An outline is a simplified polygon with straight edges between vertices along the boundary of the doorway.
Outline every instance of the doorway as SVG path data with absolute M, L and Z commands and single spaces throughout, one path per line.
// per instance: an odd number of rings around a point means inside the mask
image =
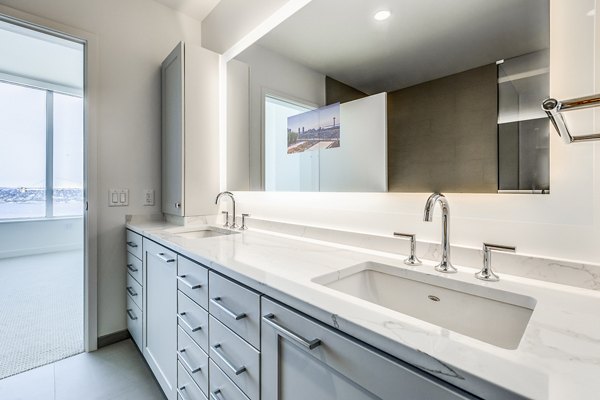
M 59 34 L 0 17 L 0 108 L 0 379 L 83 352 L 84 340 L 85 206 L 85 103 L 84 98 L 85 64 L 85 43 Z

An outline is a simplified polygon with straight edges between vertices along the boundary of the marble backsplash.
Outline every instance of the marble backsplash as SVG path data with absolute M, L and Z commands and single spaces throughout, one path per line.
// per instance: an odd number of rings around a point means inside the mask
M 600 290 L 600 265 L 574 262 L 569 261 L 517 254 L 495 252 L 492 257 L 494 270 L 500 275 L 505 274 L 572 286 L 585 289 Z M 368 249 L 405 255 L 410 253 L 410 241 L 394 237 L 344 231 L 326 228 L 300 225 L 256 218 L 247 218 L 247 225 L 252 229 L 259 229 L 294 236 Z M 482 249 L 464 247 L 452 245 L 450 250 L 453 264 L 480 269 L 482 265 L 483 255 Z M 435 261 L 441 258 L 441 244 L 417 241 L 417 255 L 420 259 Z

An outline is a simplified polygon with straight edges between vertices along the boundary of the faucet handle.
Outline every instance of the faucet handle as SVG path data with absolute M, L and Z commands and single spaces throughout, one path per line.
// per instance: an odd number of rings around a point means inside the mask
M 246 217 L 250 217 L 250 214 L 246 213 L 242 213 L 241 216 L 242 216 L 241 223 L 241 228 L 240 226 L 239 230 L 247 230 L 248 228 L 245 223 L 245 221 Z
M 413 266 L 422 264 L 422 262 L 417 258 L 416 253 L 416 234 L 408 234 L 395 232 L 392 234 L 397 237 L 410 240 L 410 256 L 404 260 L 405 264 Z
M 512 252 L 516 252 L 516 247 L 511 246 L 499 245 L 484 243 L 483 246 L 483 265 L 482 270 L 475 274 L 476 278 L 481 280 L 494 282 L 500 279 L 498 275 L 493 272 L 491 261 L 491 257 L 492 251 Z
M 224 223 L 223 227 L 228 228 L 229 226 L 229 220 L 228 213 L 229 215 L 228 211 L 223 211 L 220 213 L 224 214 L 225 218 L 225 225 Z

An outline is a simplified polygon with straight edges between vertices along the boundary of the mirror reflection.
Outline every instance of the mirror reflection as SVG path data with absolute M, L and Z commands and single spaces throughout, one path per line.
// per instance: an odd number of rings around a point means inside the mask
M 467 0 L 456 2 L 390 0 L 383 2 L 364 0 L 314 0 L 228 63 L 228 91 L 227 188 L 234 190 L 361 192 L 424 192 L 501 193 L 506 192 L 549 193 L 549 123 L 539 104 L 549 96 L 549 0 L 505 0 L 498 2 Z

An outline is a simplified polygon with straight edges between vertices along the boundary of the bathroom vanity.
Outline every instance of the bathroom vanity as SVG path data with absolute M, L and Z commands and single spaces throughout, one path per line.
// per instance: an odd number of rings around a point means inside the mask
M 600 352 L 598 335 L 600 295 L 594 291 L 504 275 L 499 282 L 482 282 L 473 277 L 474 268 L 457 266 L 459 272 L 451 275 L 436 272 L 432 261 L 416 267 L 403 264 L 404 256 L 258 230 L 230 231 L 202 225 L 181 227 L 159 222 L 131 222 L 127 234 L 143 241 L 143 294 L 142 335 L 131 333 L 169 399 L 303 399 L 416 399 L 528 398 L 541 399 L 592 398 L 600 389 L 593 377 L 600 372 L 597 362 Z M 398 304 L 386 303 L 386 298 L 396 298 Z M 365 289 L 365 278 L 372 287 Z M 402 301 L 411 306 L 402 309 Z

